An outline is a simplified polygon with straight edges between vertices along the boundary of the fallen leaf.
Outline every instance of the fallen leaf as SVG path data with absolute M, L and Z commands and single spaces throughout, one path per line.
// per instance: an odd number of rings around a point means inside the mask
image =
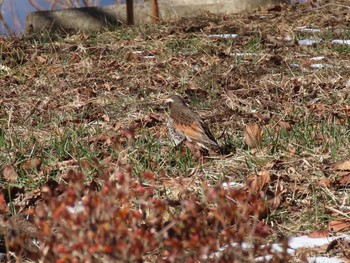
M 244 136 L 246 144 L 251 148 L 260 148 L 262 139 L 263 133 L 260 127 L 256 124 L 248 124 L 245 129 L 244 132 Z
M 32 159 L 28 160 L 23 163 L 22 162 L 21 168 L 25 170 L 35 170 L 33 169 L 39 170 L 39 167 L 40 169 L 42 163 L 41 159 L 37 158 Z
M 58 76 L 62 76 L 64 72 L 63 67 L 59 65 L 55 65 L 47 67 L 48 74 L 49 73 L 53 75 L 54 74 Z
M 85 177 L 82 172 L 78 172 L 72 169 L 71 169 L 66 173 L 61 176 L 62 179 L 68 182 L 80 182 L 84 180 L 85 178 Z
M 110 122 L 110 118 L 108 114 L 104 114 L 101 116 L 104 121 L 106 122 Z
M 349 228 L 350 228 L 350 220 L 346 219 L 342 220 L 338 220 L 332 221 L 328 223 L 328 227 L 331 231 L 336 233 L 344 229 Z
M 329 231 L 325 229 L 319 229 L 321 230 L 316 230 L 310 233 L 309 233 L 308 237 L 313 238 L 318 238 L 329 237 L 330 235 Z
M 281 127 L 281 128 L 286 130 L 289 131 L 292 129 L 292 125 L 288 122 L 287 122 L 282 121 L 278 122 L 279 127 Z
M 91 170 L 95 168 L 96 167 L 95 163 L 92 162 L 92 161 L 85 159 L 81 159 L 79 162 L 80 167 L 85 168 L 83 169 Z
M 135 129 L 133 128 L 127 128 L 129 129 L 125 129 L 122 131 L 123 135 L 127 138 L 128 145 L 132 145 L 134 143 L 135 139 Z
M 7 166 L 6 164 L 3 170 L 3 178 L 8 182 L 17 182 L 18 175 L 16 171 L 15 170 L 12 165 L 8 164 Z
M 77 53 L 73 53 L 70 58 L 69 62 L 70 64 L 77 63 L 81 60 L 81 58 Z
M 97 142 L 104 143 L 107 139 L 111 138 L 110 137 L 104 134 L 99 134 L 99 135 L 91 137 L 89 140 L 89 143 L 93 143 Z
M 167 191 L 170 191 L 171 195 L 175 198 L 181 198 L 181 196 L 186 194 L 189 191 L 193 191 L 198 188 L 196 186 L 196 182 L 193 178 L 189 178 L 180 177 L 176 178 L 162 178 L 161 181 L 162 184 Z
M 129 52 L 126 57 L 127 61 L 139 61 L 141 60 L 141 56 L 142 52 L 140 51 L 132 51 L 134 52 Z
M 334 171 L 339 176 L 338 182 L 342 185 L 347 185 L 349 184 L 350 168 L 350 160 L 342 160 L 344 161 L 340 161 L 330 164 L 328 167 L 329 169 Z
M 281 182 L 282 181 L 278 182 L 275 188 L 274 194 L 273 198 L 268 201 L 269 209 L 274 210 L 278 209 L 281 203 L 282 198 L 282 194 L 283 194 L 287 191 L 284 187 L 283 183 Z
M 37 56 L 36 58 L 39 63 L 41 64 L 45 64 L 47 60 L 47 59 L 41 56 Z
M 152 77 L 152 81 L 157 84 L 160 84 L 165 85 L 167 82 L 166 78 L 160 74 L 156 74 L 156 75 Z
M 350 171 L 350 161 L 348 160 L 344 161 L 341 161 L 331 164 L 331 168 L 332 168 L 337 171 Z
M 207 91 L 204 89 L 199 88 L 198 86 L 192 83 L 188 83 L 187 88 L 185 91 L 186 94 L 190 96 L 197 96 L 195 97 L 200 98 L 204 99 L 207 95 Z
M 295 156 L 295 155 L 297 151 L 295 147 L 291 145 L 288 145 L 286 149 L 288 154 L 290 157 Z
M 337 180 L 339 184 L 339 185 L 343 186 L 347 186 L 350 185 L 350 173 L 346 173 L 348 174 L 345 174 L 342 176 Z
M 319 186 L 323 187 L 330 188 L 333 181 L 334 180 L 332 180 L 329 178 L 321 178 L 317 183 L 316 181 L 316 185 Z
M 196 143 L 185 140 L 184 143 L 188 149 L 191 153 L 191 155 L 192 153 L 197 160 L 202 159 L 203 155 L 203 153 L 200 148 Z M 184 156 L 188 153 L 186 153 L 186 149 L 183 148 L 181 154 L 182 152 L 182 156 Z M 183 146 L 183 144 L 180 145 Z
M 255 193 L 260 192 L 270 181 L 270 174 L 268 170 L 263 170 L 263 171 L 258 173 L 258 175 L 255 175 L 253 179 L 248 182 L 250 192 Z

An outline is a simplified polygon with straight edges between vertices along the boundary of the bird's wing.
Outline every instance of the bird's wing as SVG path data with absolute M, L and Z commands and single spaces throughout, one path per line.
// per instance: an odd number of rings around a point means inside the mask
M 197 120 L 190 123 L 176 123 L 175 122 L 174 127 L 187 137 L 190 141 L 196 141 L 202 143 L 210 144 L 213 145 L 218 146 L 218 145 L 214 137 L 210 132 L 209 128 L 202 122 Z
M 204 131 L 209 140 L 209 143 L 213 145 L 218 146 L 218 144 L 215 138 L 206 124 L 202 121 L 201 124 L 202 128 Z

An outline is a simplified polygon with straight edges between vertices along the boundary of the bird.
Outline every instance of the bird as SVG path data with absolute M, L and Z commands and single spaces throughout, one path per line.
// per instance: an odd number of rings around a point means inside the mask
M 200 116 L 187 105 L 180 96 L 176 95 L 172 95 L 165 100 L 165 102 L 170 104 L 170 111 L 169 118 L 167 122 L 168 131 L 176 147 L 185 140 L 198 145 L 201 149 L 205 149 L 211 151 L 218 152 L 220 149 L 219 145 L 209 129 Z

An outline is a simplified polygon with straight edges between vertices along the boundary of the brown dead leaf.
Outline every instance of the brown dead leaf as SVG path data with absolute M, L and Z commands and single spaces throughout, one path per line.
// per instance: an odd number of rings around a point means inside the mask
M 281 128 L 286 130 L 289 131 L 292 129 L 292 126 L 289 122 L 281 121 L 279 123 L 278 121 L 278 126 L 281 127 Z
M 73 53 L 70 58 L 69 63 L 73 64 L 74 63 L 78 63 L 81 59 L 81 58 L 77 53 Z
M 91 137 L 89 140 L 89 143 L 93 143 L 97 142 L 104 143 L 107 139 L 111 138 L 110 137 L 104 134 L 99 134 L 99 135 Z
M 197 189 L 196 184 L 194 178 L 189 178 L 179 177 L 177 178 L 165 178 L 161 180 L 163 185 L 167 191 L 170 191 L 172 196 L 179 199 L 181 198 L 181 196 L 185 194 L 192 189 L 194 190 Z
M 334 171 L 334 172 L 341 177 L 338 179 L 338 183 L 340 183 L 340 185 L 349 185 L 350 183 L 350 160 L 344 160 L 346 161 L 341 161 L 333 163 L 329 166 L 329 169 Z
M 125 129 L 122 131 L 123 135 L 127 138 L 128 145 L 132 145 L 134 143 L 135 139 L 135 129 L 133 128 L 127 128 L 129 129 Z
M 296 148 L 290 144 L 289 144 L 286 149 L 289 157 L 295 156 L 295 155 L 297 152 Z
M 259 171 L 258 175 L 254 176 L 254 178 L 248 182 L 250 192 L 255 193 L 259 192 L 266 186 L 267 186 L 270 181 L 270 173 L 268 170 L 264 170 L 260 172 Z
M 251 148 L 260 148 L 262 139 L 263 133 L 260 127 L 256 124 L 248 124 L 245 129 L 244 132 L 244 136 L 246 144 Z
M 17 182 L 18 175 L 13 166 L 9 164 L 7 166 L 6 164 L 3 170 L 3 178 L 8 182 Z
M 93 161 L 85 159 L 81 159 L 79 162 L 80 167 L 85 168 L 83 169 L 91 170 L 95 168 L 96 168 L 96 163 L 93 162 Z
M 316 181 L 316 185 L 319 186 L 323 187 L 330 188 L 333 181 L 334 180 L 332 180 L 329 178 L 321 178 L 317 183 Z
M 141 121 L 143 122 L 145 127 L 149 128 L 153 127 L 162 122 L 161 117 L 160 115 L 153 113 L 151 113 Z
M 110 165 L 112 158 L 111 156 L 106 156 L 101 162 L 101 164 L 106 166 Z M 97 160 L 96 159 L 95 164 L 96 162 L 97 161 L 99 160 Z M 98 166 L 98 162 L 97 163 Z
M 28 160 L 23 163 L 22 162 L 21 168 L 25 170 L 35 170 L 33 169 L 39 170 L 41 166 L 42 162 L 42 160 L 38 158 L 36 158 Z
M 274 195 L 272 199 L 268 201 L 269 209 L 274 210 L 278 209 L 281 203 L 282 197 L 282 193 L 283 195 L 286 191 L 285 187 L 284 189 L 284 185 L 281 181 L 279 182 L 278 182 L 275 188 Z
M 37 56 L 36 58 L 39 63 L 41 64 L 45 64 L 47 60 L 47 59 L 41 56 Z
M 153 85 L 156 86 L 158 85 L 156 84 L 165 85 L 167 84 L 167 81 L 165 77 L 160 74 L 155 74 L 157 75 L 152 76 L 151 80 Z
M 339 184 L 339 185 L 344 186 L 349 186 L 350 184 L 350 173 L 346 173 L 348 174 L 345 174 L 342 176 L 337 180 Z
M 72 169 L 71 169 L 66 173 L 61 176 L 62 179 L 68 182 L 81 182 L 85 179 L 85 175 L 84 177 L 83 173 L 76 171 Z
M 203 155 L 203 153 L 200 148 L 196 143 L 185 140 L 184 143 L 189 150 L 194 156 L 197 160 L 202 159 Z M 186 155 L 186 150 L 184 149 L 182 149 L 182 152 L 181 152 L 183 156 Z
M 331 107 L 330 109 L 329 105 L 324 104 L 320 103 L 316 103 L 318 104 L 314 104 L 310 105 L 310 110 L 317 115 L 321 115 L 329 113 L 331 111 Z
M 330 235 L 329 231 L 325 229 L 319 229 L 321 230 L 316 230 L 310 233 L 309 233 L 308 237 L 313 238 L 318 238 L 329 237 Z
M 196 96 L 203 99 L 207 97 L 208 92 L 204 89 L 199 88 L 198 86 L 192 83 L 188 83 L 187 85 L 187 89 L 185 91 L 186 94 L 190 96 Z
M 127 60 L 130 61 L 140 61 L 141 59 L 142 51 L 131 51 L 133 52 L 129 52 L 126 57 Z
M 101 116 L 104 121 L 106 122 L 110 122 L 110 118 L 108 114 L 104 114 Z
M 63 67 L 59 65 L 52 65 L 54 66 L 49 66 L 47 69 L 48 73 L 53 74 L 51 75 L 62 76 L 64 72 L 64 71 Z
M 348 219 L 344 219 L 342 220 L 338 220 L 332 221 L 328 223 L 328 227 L 330 230 L 331 231 L 336 233 L 344 229 L 349 228 L 350 228 L 350 220 Z
M 346 105 L 346 106 L 340 108 L 339 110 L 345 113 L 346 117 L 350 117 L 350 105 Z
M 347 161 L 342 161 L 336 162 L 332 164 L 331 163 L 331 168 L 332 168 L 336 171 L 346 171 L 350 172 L 350 160 L 345 160 Z

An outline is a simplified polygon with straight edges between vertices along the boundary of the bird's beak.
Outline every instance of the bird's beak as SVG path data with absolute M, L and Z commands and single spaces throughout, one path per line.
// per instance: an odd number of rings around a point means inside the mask
M 169 98 L 168 97 L 165 101 L 165 103 L 170 103 L 174 102 L 173 99 Z

